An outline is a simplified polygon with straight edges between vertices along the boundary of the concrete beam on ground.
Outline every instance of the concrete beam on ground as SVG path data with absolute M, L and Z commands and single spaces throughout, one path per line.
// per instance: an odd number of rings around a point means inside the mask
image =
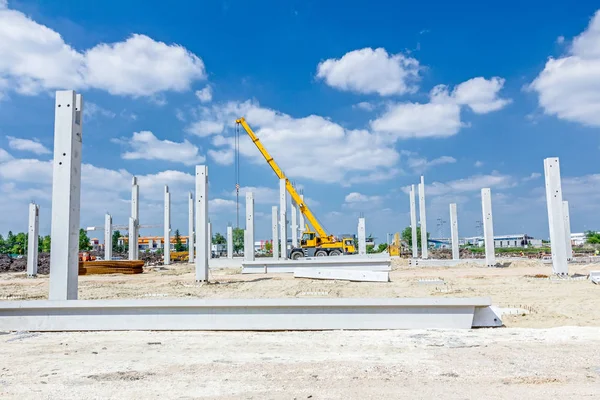
M 206 165 L 196 166 L 196 177 L 195 182 L 196 222 L 195 227 L 196 235 L 197 249 L 195 263 L 196 281 L 201 282 L 208 282 L 209 278 L 208 272 L 209 268 L 208 262 L 210 249 L 207 248 L 208 238 L 208 175 L 208 169 Z
M 170 256 L 171 248 L 170 243 L 171 221 L 171 214 L 170 210 L 171 202 L 171 198 L 168 186 L 165 184 L 164 199 L 164 244 L 165 242 L 163 258 L 164 265 L 170 265 Z
M 573 259 L 573 252 L 571 238 L 570 214 L 568 201 L 563 201 L 563 213 L 565 233 L 565 238 L 567 257 L 569 261 Z
M 104 240 L 104 247 L 105 245 L 104 254 L 105 260 L 112 261 L 112 217 L 108 212 L 105 216 Z
M 357 229 L 358 233 L 358 254 L 361 255 L 365 255 L 367 254 L 366 247 L 366 226 L 365 219 L 366 218 L 362 217 L 358 219 L 358 225 Z
M 425 193 L 425 189 L 424 176 L 421 176 L 421 181 L 419 185 L 419 206 L 420 218 L 421 238 L 422 258 L 427 260 L 428 256 L 428 241 L 426 221 L 426 210 Z
M 457 220 L 457 206 L 455 202 L 449 205 L 450 213 L 451 238 L 452 248 L 452 255 L 454 260 L 458 260 L 460 258 L 459 247 L 458 223 Z
M 39 235 L 39 205 L 32 202 L 29 206 L 29 217 L 28 236 L 27 259 L 27 277 L 33 277 L 37 276 L 38 267 Z
M 139 186 L 137 182 L 137 178 L 133 176 L 132 181 L 132 187 L 131 210 L 131 217 L 133 220 L 133 224 L 128 231 L 128 252 L 129 260 L 139 260 L 139 249 L 138 245 L 139 229 Z
M 488 265 L 485 259 L 460 259 L 456 260 L 452 259 L 440 259 L 442 260 L 434 259 L 429 259 L 425 260 L 419 259 L 410 259 L 410 267 L 451 267 L 459 265 L 474 264 L 484 266 Z
M 416 207 L 415 190 L 415 185 L 411 185 L 410 193 L 409 197 L 410 201 L 410 210 L 411 232 L 411 237 L 412 257 L 417 259 L 418 255 L 418 248 L 417 225 Z
M 279 230 L 278 221 L 279 217 L 278 216 L 278 210 L 277 206 L 272 206 L 272 252 L 274 261 L 279 259 L 279 247 L 278 228 Z
M 330 268 L 299 268 L 294 270 L 294 278 L 305 278 L 331 280 L 342 280 L 360 282 L 389 282 L 389 271 L 372 271 Z
M 254 244 L 255 239 L 254 230 L 254 197 L 252 192 L 246 192 L 246 221 L 245 240 L 244 259 L 247 261 L 254 261 L 255 257 Z
M 281 259 L 288 259 L 287 246 L 287 198 L 286 179 L 280 179 L 280 244 Z
M 491 200 L 491 188 L 481 188 L 483 223 L 485 253 L 487 266 L 495 266 L 496 263 L 495 258 L 495 247 L 493 229 L 492 203 Z
M 381 257 L 377 258 L 358 257 L 347 257 L 340 256 L 336 257 L 317 257 L 310 259 L 288 260 L 282 260 L 276 261 L 270 258 L 262 258 L 252 262 L 243 261 L 242 266 L 242 274 L 285 273 L 293 273 L 296 268 L 326 268 L 349 269 L 354 269 L 370 271 L 391 271 L 391 260 L 389 257 L 385 258 Z
M 469 329 L 473 327 L 474 316 L 478 309 L 491 307 L 491 298 L 433 298 L 323 298 L 305 299 L 295 298 L 273 299 L 224 299 L 128 300 L 81 300 L 76 302 L 60 301 L 0 301 L 0 331 L 112 331 L 135 330 L 187 330 L 244 331 L 333 330 L 435 329 Z
M 233 227 L 228 225 L 227 230 L 227 258 L 229 259 L 233 259 Z
M 544 161 L 545 183 L 550 236 L 551 247 L 553 266 L 553 273 L 559 275 L 564 275 L 568 274 L 568 266 L 563 209 L 563 204 L 559 158 L 546 158 Z
M 188 262 L 193 264 L 195 255 L 194 220 L 194 206 L 195 204 L 192 191 L 191 193 L 190 191 L 188 201 Z
M 55 113 L 53 174 L 52 196 L 51 249 L 49 296 L 49 300 L 76 300 L 78 295 L 78 262 L 80 218 L 81 172 L 83 100 L 82 96 L 71 90 L 56 92 Z

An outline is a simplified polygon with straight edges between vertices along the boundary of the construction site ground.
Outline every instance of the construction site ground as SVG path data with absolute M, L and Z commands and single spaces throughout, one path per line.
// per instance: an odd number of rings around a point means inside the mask
M 79 299 L 146 298 L 385 297 L 419 297 L 434 296 L 461 297 L 490 296 L 496 306 L 525 308 L 526 314 L 503 316 L 506 328 L 457 331 L 422 330 L 400 331 L 261 332 L 150 332 L 0 333 L 0 398 L 15 399 L 59 398 L 136 399 L 140 398 L 275 399 L 401 398 L 426 399 L 441 397 L 445 399 L 487 398 L 491 396 L 499 399 L 600 398 L 600 287 L 587 280 L 550 280 L 551 266 L 536 260 L 515 261 L 504 268 L 488 268 L 465 265 L 441 268 L 410 268 L 406 260 L 394 260 L 390 283 L 367 283 L 296 279 L 291 274 L 241 275 L 239 266 L 242 260 L 215 259 L 211 261 L 211 284 L 194 284 L 194 266 L 189 264 L 147 267 L 141 275 L 79 276 Z M 28 280 L 22 272 L 0 273 L 0 300 L 46 299 L 48 291 L 48 275 Z M 600 264 L 570 265 L 570 273 L 583 275 L 592 270 L 600 270 Z M 446 284 L 418 282 L 441 277 Z

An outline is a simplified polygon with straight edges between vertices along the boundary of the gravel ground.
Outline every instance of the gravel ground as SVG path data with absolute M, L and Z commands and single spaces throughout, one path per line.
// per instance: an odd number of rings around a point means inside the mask
M 317 399 L 384 399 L 399 398 L 422 399 L 600 399 L 600 328 L 563 327 L 544 330 L 532 329 L 488 329 L 465 331 L 348 331 L 267 333 L 245 332 L 107 332 L 73 333 L 13 333 L 0 335 L 0 399 Z

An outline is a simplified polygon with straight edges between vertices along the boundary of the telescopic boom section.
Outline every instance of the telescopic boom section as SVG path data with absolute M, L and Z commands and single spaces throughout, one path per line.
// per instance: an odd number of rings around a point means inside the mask
M 244 129 L 260 152 L 271 167 L 279 179 L 286 179 L 286 188 L 293 200 L 298 206 L 301 212 L 306 218 L 311 226 L 315 229 L 316 233 L 320 236 L 323 243 L 333 242 L 333 237 L 328 235 L 319 223 L 316 218 L 302 199 L 273 158 L 262 144 L 259 139 L 247 123 L 243 117 L 236 120 L 236 123 L 241 125 Z

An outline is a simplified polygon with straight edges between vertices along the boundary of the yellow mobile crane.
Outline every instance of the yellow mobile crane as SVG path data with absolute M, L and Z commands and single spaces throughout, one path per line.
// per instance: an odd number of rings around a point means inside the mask
M 236 120 L 236 124 L 241 125 L 267 162 L 271 167 L 279 179 L 285 179 L 286 183 L 286 188 L 290 195 L 293 201 L 297 204 L 300 211 L 314 229 L 314 231 L 310 229 L 308 223 L 300 241 L 300 248 L 292 248 L 289 254 L 289 258 L 294 259 L 298 259 L 303 257 L 322 256 L 338 256 L 344 254 L 351 254 L 356 253 L 353 237 L 345 237 L 340 240 L 332 235 L 328 235 L 311 211 L 297 192 L 291 183 L 260 141 L 243 117 Z

